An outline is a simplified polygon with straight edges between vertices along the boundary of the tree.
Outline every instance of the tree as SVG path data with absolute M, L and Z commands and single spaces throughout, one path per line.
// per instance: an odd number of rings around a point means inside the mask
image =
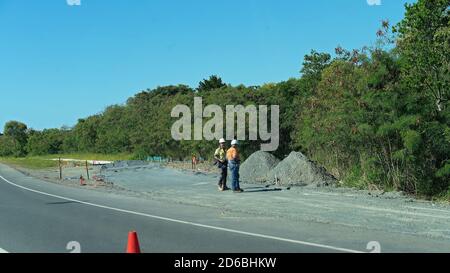
M 414 169 L 417 174 L 417 186 L 421 192 L 427 195 L 432 195 L 444 190 L 450 189 L 450 172 L 448 167 L 450 150 L 450 141 L 445 137 L 449 131 L 450 119 L 449 99 L 450 93 L 450 0 L 420 0 L 413 4 L 405 4 L 406 10 L 405 18 L 394 28 L 394 32 L 399 34 L 396 51 L 400 58 L 402 66 L 401 83 L 403 90 L 404 103 L 402 109 L 405 116 L 417 115 L 417 124 L 415 132 L 402 132 L 402 138 L 404 142 L 404 148 L 401 155 L 409 155 L 409 161 L 414 164 Z
M 30 155 L 38 155 L 57 154 L 62 152 L 62 146 L 67 133 L 67 131 L 56 129 L 46 129 L 41 132 L 37 131 L 33 131 L 29 133 L 28 141 L 27 146 L 27 150 Z
M 131 148 L 129 135 L 130 131 L 132 122 L 129 117 L 129 115 L 126 107 L 116 105 L 108 107 L 103 113 L 98 123 L 97 128 L 97 138 L 95 148 L 96 152 L 109 153 L 130 152 Z
M 28 126 L 23 123 L 16 121 L 10 121 L 5 124 L 4 131 L 4 135 L 11 138 L 13 142 L 14 146 L 14 155 L 16 156 L 20 156 L 24 154 L 25 152 L 25 148 L 27 141 L 27 127 Z
M 221 78 L 215 75 L 213 75 L 208 78 L 210 79 L 205 79 L 199 83 L 197 90 L 199 92 L 209 91 L 219 89 L 227 86 L 226 85 L 225 82 L 224 84 Z
M 303 66 L 300 72 L 301 76 L 302 83 L 307 93 L 303 94 L 308 96 L 315 93 L 317 88 L 317 84 L 319 83 L 321 79 L 322 71 L 328 67 L 331 63 L 331 55 L 327 53 L 320 53 L 314 50 L 312 50 L 310 54 L 304 56 Z
M 419 0 L 416 4 L 405 4 L 406 10 L 405 18 L 394 28 L 394 32 L 399 32 L 398 47 L 397 49 L 403 58 L 403 71 L 404 77 L 407 87 L 420 92 L 419 96 L 424 96 L 433 103 L 436 111 L 442 112 L 444 108 L 448 106 L 450 94 L 450 9 L 450 0 Z
M 0 157 L 11 156 L 14 154 L 14 144 L 13 139 L 4 135 L 0 135 Z
M 330 64 L 331 60 L 331 55 L 327 53 L 320 53 L 314 50 L 312 50 L 310 54 L 304 56 L 304 60 L 302 69 L 300 71 L 303 77 L 310 77 L 317 80 L 320 80 L 321 74 L 324 69 Z
M 73 133 L 75 136 L 77 146 L 77 150 L 81 152 L 94 152 L 95 150 L 98 132 L 97 131 L 98 123 L 101 118 L 101 115 L 96 115 L 83 119 L 79 119 L 78 124 L 73 128 Z

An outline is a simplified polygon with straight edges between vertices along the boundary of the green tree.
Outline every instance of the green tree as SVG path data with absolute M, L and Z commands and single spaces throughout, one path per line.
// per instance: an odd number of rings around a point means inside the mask
M 116 105 L 108 107 L 102 114 L 97 125 L 96 151 L 102 153 L 108 153 L 131 152 L 131 144 L 129 134 L 131 130 L 132 122 L 129 118 L 128 112 L 126 107 Z
M 38 155 L 57 154 L 62 152 L 62 146 L 67 133 L 65 131 L 57 129 L 46 129 L 41 132 L 35 131 L 29 133 L 27 148 L 28 153 L 32 155 Z
M 0 135 L 0 157 L 5 157 L 14 155 L 15 150 L 14 149 L 14 142 L 12 138 L 2 135 Z
M 420 0 L 416 3 L 410 4 L 406 4 L 406 13 L 405 17 L 393 30 L 399 33 L 397 49 L 401 55 L 403 62 L 403 70 L 404 80 L 408 88 L 415 90 L 420 90 L 417 95 L 419 99 L 423 97 L 434 105 L 434 109 L 439 112 L 443 111 L 448 105 L 450 93 L 450 19 L 450 0 Z
M 101 119 L 101 115 L 95 115 L 84 119 L 80 119 L 75 127 L 74 126 L 73 133 L 76 141 L 77 147 L 77 151 L 84 152 L 95 152 L 96 147 L 97 135 L 98 124 Z
M 304 56 L 304 60 L 303 65 L 301 71 L 300 71 L 303 77 L 311 78 L 316 81 L 316 82 L 320 80 L 322 71 L 327 67 L 330 65 L 331 59 L 331 55 L 327 53 L 320 53 L 314 50 L 312 50 L 310 54 Z
M 27 127 L 28 126 L 23 123 L 16 121 L 10 121 L 5 124 L 4 131 L 4 135 L 11 138 L 13 142 L 14 148 L 14 155 L 17 156 L 21 156 L 25 154 L 25 148 L 27 141 Z
M 224 84 L 221 78 L 216 75 L 213 75 L 208 78 L 210 79 L 205 79 L 199 83 L 199 85 L 197 89 L 198 92 L 202 92 L 207 91 L 219 89 L 227 86 L 226 85 L 225 82 Z
M 432 195 L 448 189 L 450 185 L 450 175 L 447 165 L 449 161 L 450 149 L 450 144 L 445 133 L 449 131 L 450 119 L 449 99 L 450 93 L 450 8 L 450 0 L 420 0 L 413 4 L 405 4 L 406 10 L 405 18 L 394 28 L 394 32 L 398 33 L 397 51 L 402 64 L 401 83 L 403 90 L 404 104 L 402 109 L 405 116 L 417 115 L 417 123 L 415 132 L 402 132 L 402 138 L 404 142 L 404 149 L 400 155 L 414 165 L 414 170 L 417 180 L 416 184 L 419 192 L 428 195 Z

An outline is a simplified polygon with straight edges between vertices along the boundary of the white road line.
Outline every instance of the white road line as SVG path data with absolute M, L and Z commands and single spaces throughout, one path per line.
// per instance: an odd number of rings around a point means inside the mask
M 1 248 L 0 249 L 0 254 L 2 254 L 9 253 L 9 252 Z
M 43 195 L 52 197 L 68 201 L 75 202 L 86 205 L 130 214 L 166 221 L 176 223 L 183 224 L 215 230 L 223 231 L 231 233 L 244 235 L 261 238 L 268 239 L 297 244 L 327 249 L 341 252 L 356 253 L 364 253 L 364 252 L 355 250 L 314 243 L 297 240 L 295 240 L 279 237 L 261 234 L 242 231 L 214 226 L 201 224 L 192 222 L 169 218 L 138 212 L 122 209 L 101 205 L 69 198 L 48 193 L 28 188 L 14 183 L 6 179 L 2 176 L 0 176 L 2 180 L 11 185 L 25 190 Z

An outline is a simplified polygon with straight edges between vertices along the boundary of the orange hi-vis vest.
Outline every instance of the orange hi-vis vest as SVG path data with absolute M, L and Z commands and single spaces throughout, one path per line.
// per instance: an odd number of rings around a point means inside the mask
M 232 148 L 228 149 L 227 153 L 227 157 L 228 161 L 239 160 L 240 158 L 238 149 L 234 147 L 230 147 Z

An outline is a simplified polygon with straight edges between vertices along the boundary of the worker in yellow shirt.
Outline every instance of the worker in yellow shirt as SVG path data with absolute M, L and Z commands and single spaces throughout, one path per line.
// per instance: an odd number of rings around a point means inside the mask
M 216 163 L 221 172 L 221 174 L 218 186 L 220 191 L 225 191 L 230 189 L 227 186 L 228 164 L 227 160 L 226 155 L 227 150 L 225 145 L 226 141 L 223 138 L 219 140 L 219 148 L 217 148 L 214 154 L 215 163 Z
M 238 141 L 234 139 L 231 143 L 232 147 L 227 151 L 227 155 L 228 165 L 230 169 L 232 177 L 232 188 L 233 192 L 237 193 L 241 193 L 244 191 L 240 188 L 239 181 L 239 176 L 240 158 L 239 151 L 237 147 L 238 145 Z

